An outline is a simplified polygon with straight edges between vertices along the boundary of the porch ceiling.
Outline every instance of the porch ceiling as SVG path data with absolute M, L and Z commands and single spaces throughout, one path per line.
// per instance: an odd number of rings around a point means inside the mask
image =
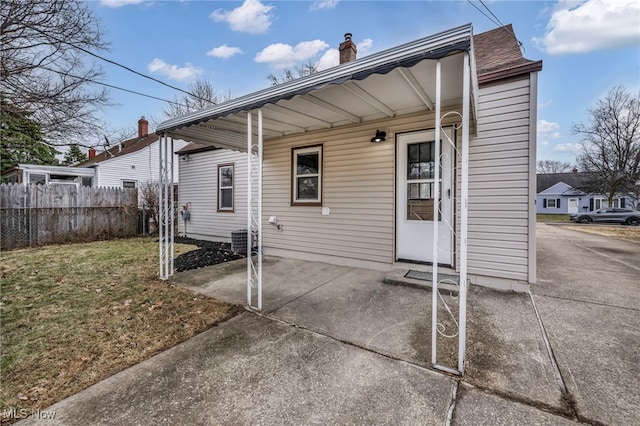
M 229 149 L 247 151 L 247 110 L 262 109 L 262 120 L 263 138 L 266 140 L 292 134 L 309 132 L 404 115 L 433 109 L 435 105 L 436 77 L 436 60 L 427 54 L 423 60 L 419 58 L 407 62 L 405 56 L 396 62 L 376 63 L 371 65 L 382 69 L 360 79 L 356 74 L 367 70 L 354 68 L 354 74 L 341 74 L 334 78 L 301 88 L 292 87 L 289 92 L 280 92 L 271 98 L 268 89 L 238 100 L 215 106 L 209 112 L 205 111 L 183 118 L 162 123 L 157 131 L 177 139 Z M 460 49 L 451 49 L 438 57 L 441 63 L 441 107 L 462 105 L 463 54 Z M 460 32 L 454 42 L 466 35 L 471 36 L 471 26 L 458 28 Z M 252 132 L 257 138 L 257 127 L 254 122 Z M 249 100 L 262 98 L 258 105 Z

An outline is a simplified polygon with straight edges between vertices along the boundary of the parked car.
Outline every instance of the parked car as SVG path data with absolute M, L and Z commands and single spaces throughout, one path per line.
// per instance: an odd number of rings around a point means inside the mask
M 635 211 L 630 209 L 618 208 L 606 208 L 587 213 L 572 214 L 570 217 L 571 222 L 584 223 L 598 222 L 621 223 L 634 226 L 640 225 L 640 211 Z

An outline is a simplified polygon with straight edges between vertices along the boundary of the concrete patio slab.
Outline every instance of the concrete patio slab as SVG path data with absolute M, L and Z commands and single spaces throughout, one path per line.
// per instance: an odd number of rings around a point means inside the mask
M 523 426 L 574 426 L 580 423 L 561 416 L 540 410 L 540 409 L 511 400 L 505 399 L 489 392 L 478 389 L 470 385 L 463 383 L 458 387 L 456 405 L 452 425 L 471 426 L 479 425 L 506 426 L 518 425 Z
M 350 268 L 317 262 L 305 262 L 289 259 L 269 257 L 265 256 L 263 260 L 263 294 L 269 294 L 263 300 L 263 312 L 269 312 L 321 285 L 350 271 Z M 181 272 L 173 277 L 172 281 L 192 290 L 227 302 L 242 305 L 247 305 L 247 291 L 246 258 L 234 261 L 190 271 Z
M 431 312 L 431 292 L 383 283 L 385 273 L 375 271 L 352 269 L 350 272 L 337 278 L 271 313 L 270 315 L 283 321 L 299 326 L 391 356 L 425 366 L 430 366 Z
M 219 424 L 252 424 L 271 425 L 294 424 L 444 424 L 455 380 L 437 373 L 398 361 L 248 312 L 236 317 L 150 359 L 120 373 L 52 406 L 47 410 L 56 412 L 54 420 L 48 420 L 47 425 L 178 424 L 202 425 Z M 40 424 L 38 420 L 30 418 L 20 425 Z
M 314 288 L 304 287 L 306 292 L 295 291 L 298 296 L 269 313 L 271 317 L 395 358 L 431 368 L 431 292 L 415 288 L 385 284 L 385 272 L 324 266 L 308 262 L 270 257 L 265 263 L 264 301 L 271 306 L 279 304 L 290 285 L 295 288 L 306 266 L 313 274 L 316 269 L 326 270 L 322 280 L 315 280 Z M 469 293 L 468 330 L 466 380 L 494 389 L 517 398 L 561 410 L 566 409 L 530 299 L 528 294 L 502 292 L 472 286 Z M 457 367 L 457 338 L 448 339 L 438 336 L 438 363 L 448 367 Z M 439 318 L 446 322 L 446 311 L 440 305 Z M 245 277 L 241 272 L 235 279 L 241 281 Z M 279 303 L 270 302 L 273 294 Z

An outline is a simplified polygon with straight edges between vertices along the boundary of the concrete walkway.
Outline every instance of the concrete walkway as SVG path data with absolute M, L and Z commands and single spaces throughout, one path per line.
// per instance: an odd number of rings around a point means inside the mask
M 56 411 L 56 418 L 46 424 L 265 424 L 426 424 L 494 425 L 637 424 L 640 386 L 637 372 L 639 343 L 638 282 L 633 262 L 640 259 L 640 246 L 589 236 L 581 240 L 583 234 L 543 225 L 539 230 L 539 271 L 541 284 L 530 294 L 504 293 L 477 287 L 470 288 L 466 374 L 463 379 L 431 370 L 431 291 L 384 284 L 384 273 L 269 257 L 264 262 L 264 314 L 244 313 L 142 363 L 112 377 L 47 409 Z M 194 290 L 238 304 L 246 304 L 245 262 L 241 261 L 178 274 L 174 280 Z M 438 357 L 440 364 L 455 366 L 455 344 L 440 338 Z M 631 256 L 616 260 L 601 253 L 603 246 L 631 251 Z M 544 329 L 540 326 L 533 301 L 541 314 Z M 547 335 L 553 351 L 551 357 L 544 339 Z M 584 248 L 594 239 L 600 248 Z M 31 418 L 23 424 L 39 423 Z M 594 278 L 606 274 L 607 280 Z

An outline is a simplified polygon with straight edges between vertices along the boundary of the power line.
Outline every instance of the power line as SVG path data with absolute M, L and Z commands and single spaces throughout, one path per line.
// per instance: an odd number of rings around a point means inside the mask
M 60 75 L 66 76 L 80 80 L 85 81 L 104 86 L 126 92 L 149 98 L 157 100 L 184 107 L 188 107 L 189 106 L 177 102 L 139 92 L 129 89 L 124 88 L 107 83 L 75 75 L 62 71 L 40 65 L 38 68 L 48 71 L 53 72 Z
M 524 54 L 525 49 L 523 44 L 517 37 L 514 31 L 510 30 L 505 26 L 491 9 L 485 4 L 483 0 L 478 0 L 481 5 L 488 11 L 491 16 L 487 15 L 484 11 L 474 4 L 471 0 L 466 1 L 473 6 L 477 10 L 493 23 L 511 34 L 516 40 L 520 48 Z
M 504 25 L 500 20 L 491 10 L 483 1 L 484 0 L 479 0 L 480 4 L 492 15 L 503 28 Z
M 40 30 L 32 26 L 25 25 L 30 28 L 50 38 L 59 43 L 63 43 L 106 62 L 115 65 L 135 74 L 140 76 L 146 78 L 170 88 L 184 93 L 194 98 L 201 100 L 210 102 L 210 100 L 202 98 L 194 94 L 150 76 L 144 74 L 124 65 L 117 62 L 101 56 L 88 50 L 67 41 L 59 39 L 51 34 L 45 34 Z

